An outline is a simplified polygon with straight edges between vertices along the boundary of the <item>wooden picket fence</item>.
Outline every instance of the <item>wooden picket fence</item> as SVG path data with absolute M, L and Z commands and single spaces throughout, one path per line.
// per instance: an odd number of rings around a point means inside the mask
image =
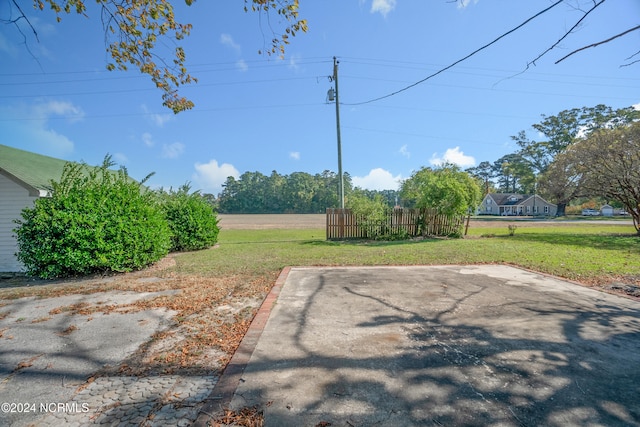
M 461 233 L 464 223 L 464 216 L 450 216 L 439 214 L 433 209 L 409 209 L 401 208 L 389 209 L 385 220 L 371 224 L 366 217 L 352 213 L 350 209 L 326 208 L 326 232 L 327 240 L 354 239 L 365 239 L 380 235 L 398 235 L 403 234 L 409 237 L 424 236 L 448 236 Z

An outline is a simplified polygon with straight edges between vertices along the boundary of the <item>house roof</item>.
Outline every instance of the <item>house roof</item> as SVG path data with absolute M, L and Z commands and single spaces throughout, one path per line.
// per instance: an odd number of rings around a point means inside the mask
M 528 195 L 521 194 L 507 193 L 489 193 L 487 196 L 491 197 L 495 203 L 499 206 L 513 206 L 521 204 L 532 196 Z M 510 199 L 515 198 L 515 201 Z
M 35 196 L 45 197 L 50 195 L 51 181 L 58 181 L 61 179 L 65 166 L 69 161 L 55 158 L 7 146 L 0 144 L 0 173 L 28 189 L 31 194 Z M 128 176 L 127 179 L 132 182 L 138 182 L 134 179 Z M 116 170 L 108 169 L 109 173 L 118 173 Z M 141 191 L 146 191 L 145 187 L 141 185 Z M 96 168 L 94 165 L 89 168 Z
M 547 201 L 538 195 L 517 194 L 513 193 L 490 193 L 485 197 L 490 197 L 496 205 L 501 206 L 517 206 L 522 204 L 534 197 L 538 200 L 541 200 L 546 203 L 550 205 L 555 205 Z M 517 200 L 509 200 L 514 197 Z
M 33 193 L 37 193 L 41 196 L 47 195 L 51 180 L 59 180 L 62 175 L 63 169 L 67 161 L 22 150 L 0 144 L 0 172 L 6 175 L 10 178 L 26 187 Z

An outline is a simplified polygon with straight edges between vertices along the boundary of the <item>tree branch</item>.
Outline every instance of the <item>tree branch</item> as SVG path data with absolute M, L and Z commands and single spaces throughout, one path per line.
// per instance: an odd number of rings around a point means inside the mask
M 629 33 L 640 29 L 640 24 L 639 26 L 634 27 L 607 39 L 596 43 L 591 44 L 575 50 L 555 62 L 556 65 L 574 54 L 586 49 L 599 46 L 599 45 L 607 43 L 615 39 L 623 36 Z M 633 62 L 638 62 L 637 60 Z M 626 64 L 629 65 L 631 64 Z
M 535 65 L 536 61 L 543 57 L 545 55 L 552 50 L 574 31 L 590 13 L 603 3 L 606 0 L 602 0 L 597 3 L 590 9 L 584 13 L 582 17 L 559 39 L 555 43 L 540 54 L 533 60 L 527 63 L 526 69 L 528 69 L 530 65 Z
M 19 17 L 16 19 L 10 22 L 15 24 L 17 27 L 17 21 L 21 19 L 24 19 L 27 23 L 31 29 L 37 41 L 39 42 L 39 38 L 37 32 L 34 27 L 18 4 L 16 0 L 12 0 L 13 5 L 17 8 L 20 13 Z M 18 28 L 20 31 L 19 27 Z
M 10 11 L 9 14 L 9 18 L 6 20 L 2 19 L 1 21 L 6 24 L 13 24 L 16 28 L 19 34 L 22 36 L 24 45 L 26 50 L 29 54 L 35 61 L 40 69 L 44 72 L 42 65 L 38 59 L 31 50 L 27 41 L 27 37 L 20 27 L 21 26 L 17 23 L 21 20 L 25 20 L 27 24 L 32 31 L 37 42 L 39 43 L 39 39 L 37 31 L 24 12 L 20 7 L 17 2 L 17 0 L 11 0 L 9 7 Z M 13 13 L 11 9 L 11 3 L 15 6 L 19 12 L 18 18 L 12 19 Z

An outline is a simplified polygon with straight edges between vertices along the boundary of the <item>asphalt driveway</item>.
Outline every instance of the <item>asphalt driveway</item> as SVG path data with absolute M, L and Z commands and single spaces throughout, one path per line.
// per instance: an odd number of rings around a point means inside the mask
M 215 387 L 196 424 L 203 425 L 227 404 L 233 409 L 257 406 L 263 412 L 266 426 L 388 426 L 443 425 L 560 426 L 575 425 L 640 426 L 640 302 L 516 268 L 497 265 L 472 266 L 329 268 L 286 268 L 226 371 Z

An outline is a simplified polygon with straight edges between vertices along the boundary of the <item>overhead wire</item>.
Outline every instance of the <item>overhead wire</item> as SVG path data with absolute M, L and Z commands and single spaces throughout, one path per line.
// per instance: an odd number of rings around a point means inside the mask
M 105 69 L 99 70 L 74 70 L 34 73 L 0 73 L 0 77 L 24 77 L 39 76 L 37 77 L 60 75 L 91 74 L 112 74 L 115 72 Z M 208 63 L 196 64 L 190 64 L 188 68 L 197 72 L 205 72 L 226 71 L 235 69 L 235 65 L 237 65 L 238 61 L 230 62 Z M 267 60 L 244 60 L 248 65 L 259 64 L 264 64 L 251 67 L 258 68 L 280 67 L 284 66 L 288 67 L 292 64 L 284 60 L 273 61 Z M 307 58 L 305 59 L 297 60 L 295 64 L 305 65 L 327 63 L 332 62 L 329 60 L 317 60 L 320 58 Z M 145 78 L 145 75 L 135 75 L 128 77 L 116 77 L 119 78 Z M 209 67 L 222 66 L 230 68 L 211 68 Z M 198 70 L 198 67 L 208 67 L 203 70 Z
M 564 0 L 558 0 L 553 4 L 532 16 L 527 19 L 519 25 L 504 33 L 490 42 L 475 50 L 466 56 L 435 72 L 422 79 L 411 84 L 403 88 L 382 96 L 361 102 L 353 103 L 343 103 L 343 105 L 349 105 L 353 106 L 371 103 L 394 96 L 410 89 L 452 68 L 458 64 L 468 59 L 483 50 L 498 42 L 498 41 L 521 28 L 536 18 L 542 15 L 557 6 L 563 3 Z
M 122 117 L 131 117 L 135 116 L 150 117 L 163 114 L 170 114 L 167 112 L 152 112 L 126 113 L 121 113 L 102 114 L 88 115 L 77 114 L 73 115 L 69 115 L 30 117 L 22 117 L 0 118 L 0 122 L 53 120 L 69 120 L 105 118 Z M 203 113 L 217 111 L 231 111 L 256 110 L 286 108 L 317 107 L 325 103 L 312 103 L 308 104 L 281 104 L 246 106 L 231 106 L 193 109 L 191 113 Z
M 343 126 L 343 128 L 369 132 L 391 134 L 409 136 L 419 138 L 429 139 L 436 140 L 446 140 L 455 141 L 485 145 L 494 145 L 499 146 L 503 145 L 503 142 L 495 143 L 476 140 L 471 140 L 467 138 L 464 139 L 447 136 L 441 136 L 427 135 L 423 134 L 399 131 L 376 129 L 365 128 L 361 127 L 349 126 Z
M 0 95 L 0 98 L 24 98 L 45 97 L 68 96 L 73 96 L 94 95 L 116 93 L 132 92 L 155 91 L 156 87 L 146 87 L 148 88 L 128 89 L 118 89 L 98 91 L 91 91 L 59 93 L 23 95 Z M 268 79 L 227 82 L 206 83 L 202 84 L 198 83 L 198 87 L 228 86 L 261 83 L 270 83 L 282 81 L 307 80 L 312 79 L 316 79 L 316 77 L 290 77 L 288 78 Z

